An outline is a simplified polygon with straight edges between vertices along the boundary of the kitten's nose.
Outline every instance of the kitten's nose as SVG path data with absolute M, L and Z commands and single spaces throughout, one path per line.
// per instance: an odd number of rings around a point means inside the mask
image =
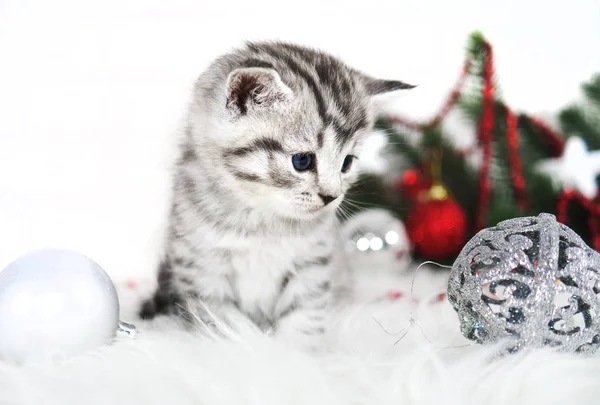
M 318 195 L 322 200 L 325 206 L 326 205 L 327 205 L 333 201 L 337 198 L 337 196 L 333 196 L 321 194 L 319 193 Z

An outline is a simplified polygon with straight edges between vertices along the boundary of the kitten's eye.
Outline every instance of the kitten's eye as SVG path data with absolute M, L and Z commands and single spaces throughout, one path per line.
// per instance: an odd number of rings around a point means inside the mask
M 298 171 L 304 171 L 308 170 L 312 168 L 314 163 L 314 155 L 310 153 L 300 153 L 292 156 L 292 163 L 294 168 Z
M 341 171 L 344 173 L 348 172 L 352 164 L 352 163 L 355 158 L 355 156 L 351 155 L 347 155 L 344 160 Z

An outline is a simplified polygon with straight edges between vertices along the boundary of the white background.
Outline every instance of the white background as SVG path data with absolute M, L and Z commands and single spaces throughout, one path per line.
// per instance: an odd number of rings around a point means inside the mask
M 411 117 L 425 117 L 435 111 L 460 70 L 468 36 L 474 30 L 481 30 L 494 46 L 497 71 L 506 103 L 531 112 L 553 112 L 578 96 L 580 83 L 600 69 L 600 4 L 597 0 L 545 1 L 406 0 L 349 2 L 179 1 L 54 1 L 0 0 L 0 268 L 31 249 L 47 246 L 67 247 L 88 254 L 101 264 L 113 278 L 140 277 L 153 271 L 159 254 L 160 230 L 165 215 L 169 142 L 185 106 L 192 81 L 214 57 L 247 39 L 283 39 L 316 46 L 338 55 L 369 74 L 419 84 L 419 88 L 396 96 L 391 108 Z

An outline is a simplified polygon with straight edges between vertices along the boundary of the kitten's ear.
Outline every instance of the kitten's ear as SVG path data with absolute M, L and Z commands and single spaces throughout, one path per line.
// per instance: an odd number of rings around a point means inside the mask
M 364 84 L 368 95 L 372 96 L 389 92 L 399 90 L 411 89 L 416 87 L 416 85 L 407 84 L 401 81 L 391 80 L 376 79 L 368 76 L 363 75 L 362 78 Z
M 291 89 L 282 82 L 278 73 L 274 69 L 253 67 L 236 69 L 229 74 L 226 85 L 227 97 L 227 101 L 226 106 L 236 115 L 246 115 L 251 110 L 255 108 L 265 108 L 273 106 L 288 99 L 292 94 Z

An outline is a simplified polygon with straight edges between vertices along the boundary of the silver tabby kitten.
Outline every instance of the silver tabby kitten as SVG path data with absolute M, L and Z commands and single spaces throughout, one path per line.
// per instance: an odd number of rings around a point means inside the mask
M 219 58 L 197 80 L 177 163 L 167 244 L 159 271 L 157 292 L 142 306 L 141 317 L 147 319 L 161 313 L 185 316 L 190 310 L 208 322 L 212 316 L 231 321 L 238 317 L 248 318 L 264 330 L 269 330 L 292 344 L 312 349 L 324 331 L 327 311 L 348 282 L 342 249 L 339 243 L 336 210 L 358 174 L 354 163 L 365 134 L 372 128 L 371 95 L 413 87 L 399 81 L 377 80 L 354 70 L 332 56 L 312 49 L 284 43 L 248 43 L 244 48 Z

